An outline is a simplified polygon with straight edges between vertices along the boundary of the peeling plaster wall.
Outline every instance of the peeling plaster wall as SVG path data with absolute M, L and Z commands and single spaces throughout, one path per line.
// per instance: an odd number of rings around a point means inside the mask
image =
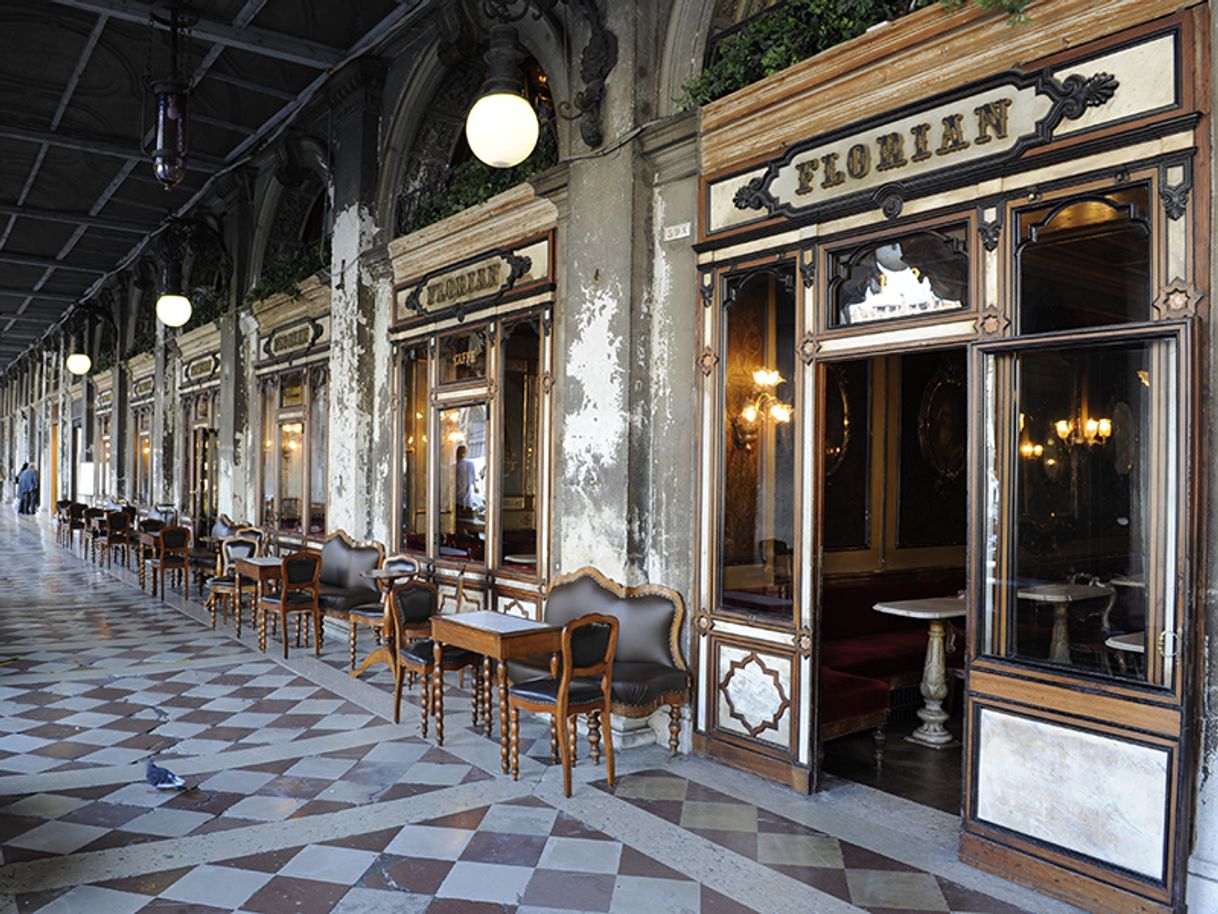
M 241 335 L 235 369 L 236 384 L 245 387 L 245 409 L 241 409 L 239 392 L 234 399 L 234 451 L 244 457 L 233 468 L 233 486 L 232 517 L 236 520 L 245 520 L 256 525 L 262 523 L 259 512 L 258 471 L 262 453 L 262 436 L 261 432 L 262 410 L 259 383 L 254 368 L 257 359 L 258 323 L 249 312 L 241 315 L 238 321 Z
M 632 251 L 619 240 L 628 237 L 633 208 L 631 199 L 605 189 L 632 187 L 633 155 L 629 147 L 603 158 L 572 165 L 568 189 L 570 209 L 563 233 L 566 269 L 559 272 L 562 289 L 556 315 L 556 352 L 557 376 L 554 535 L 555 575 L 591 563 L 616 580 L 628 580 L 628 386 L 630 374 L 630 300 Z
M 350 204 L 337 213 L 334 221 L 332 271 L 329 429 L 328 434 L 328 527 L 332 530 L 340 528 L 357 538 L 370 537 L 373 517 L 367 456 L 373 452 L 373 425 L 379 420 L 374 411 L 374 334 L 376 295 L 359 279 L 359 254 L 373 243 L 377 227 L 369 209 L 363 204 Z
M 387 261 L 383 261 L 374 268 L 360 266 L 361 285 L 369 289 L 373 303 L 373 341 L 371 382 L 373 398 L 372 446 L 365 455 L 369 482 L 368 493 L 368 536 L 385 544 L 387 550 L 391 549 L 394 538 L 393 524 L 397 515 L 392 502 L 393 488 L 392 474 L 396 439 L 394 435 L 397 406 L 392 351 L 388 331 L 393 295 L 391 270 Z

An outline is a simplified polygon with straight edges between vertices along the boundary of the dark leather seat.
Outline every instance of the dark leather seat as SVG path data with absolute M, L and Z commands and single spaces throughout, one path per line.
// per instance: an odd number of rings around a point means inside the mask
M 665 704 L 670 705 L 670 748 L 676 753 L 679 731 L 679 707 L 689 702 L 689 677 L 677 642 L 684 608 L 680 594 L 655 584 L 626 588 L 606 578 L 593 568 L 584 568 L 572 574 L 556 579 L 547 593 L 544 608 L 545 622 L 562 625 L 591 613 L 610 615 L 618 619 L 618 638 L 613 666 L 612 687 L 612 713 L 628 717 L 646 717 Z M 515 685 L 549 675 L 549 660 L 547 656 L 508 664 L 508 676 Z
M 321 575 L 319 583 L 319 604 L 324 614 L 345 619 L 352 608 L 377 602 L 378 592 L 375 582 L 361 574 L 380 567 L 385 549 L 378 543 L 357 543 L 341 530 L 328 537 L 321 549 Z
M 399 652 L 403 660 L 416 664 L 422 667 L 431 667 L 434 663 L 434 642 L 428 638 L 414 641 L 403 647 Z M 469 663 L 476 659 L 476 655 L 472 652 L 467 650 L 453 647 L 445 647 L 443 653 L 443 661 L 445 666 Z
M 512 695 L 527 701 L 542 703 L 556 703 L 561 680 L 547 676 L 512 685 Z M 572 678 L 567 695 L 571 704 L 582 704 L 595 702 L 601 695 L 599 680 L 587 678 Z

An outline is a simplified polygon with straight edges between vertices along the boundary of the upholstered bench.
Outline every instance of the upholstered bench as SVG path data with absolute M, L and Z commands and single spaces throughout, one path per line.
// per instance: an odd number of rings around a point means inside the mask
M 384 557 L 384 545 L 374 541 L 357 542 L 342 530 L 337 530 L 325 539 L 321 549 L 321 569 L 319 581 L 319 604 L 323 615 L 344 621 L 349 621 L 349 611 L 355 607 L 377 602 L 380 596 L 375 581 L 363 576 L 364 572 L 380 567 Z
M 611 713 L 628 718 L 645 718 L 666 704 L 670 708 L 669 749 L 676 754 L 680 732 L 680 708 L 690 700 L 689 677 L 679 645 L 680 628 L 684 614 L 684 602 L 677 592 L 658 585 L 623 586 L 609 579 L 594 568 L 586 567 L 555 579 L 548 588 L 543 607 L 543 620 L 553 624 L 564 624 L 589 613 L 604 613 L 619 619 L 619 634 L 613 666 Z M 550 675 L 548 656 L 508 663 L 508 675 L 513 683 Z
M 885 729 L 890 714 L 889 686 L 883 679 L 853 675 L 822 666 L 820 674 L 820 737 L 822 742 L 864 730 L 872 730 L 875 744 L 875 758 L 877 768 L 881 767 L 885 742 Z

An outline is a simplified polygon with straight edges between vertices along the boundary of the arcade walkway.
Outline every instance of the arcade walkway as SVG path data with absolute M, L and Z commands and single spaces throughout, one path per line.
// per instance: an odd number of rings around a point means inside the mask
M 265 914 L 407 914 L 411 912 L 697 912 L 731 914 L 737 912 L 1061 914 L 1075 910 L 957 863 L 955 818 L 843 782 L 810 799 L 697 758 L 671 760 L 656 746 L 621 752 L 616 792 L 603 783 L 604 769 L 580 758 L 573 798 L 563 799 L 560 770 L 545 763 L 549 750 L 544 725 L 531 724 L 518 783 L 498 775 L 498 746 L 469 728 L 468 699 L 451 686 L 444 749 L 418 737 L 418 716 L 413 703 L 393 725 L 385 669 L 357 682 L 345 675 L 346 643 L 331 636 L 322 661 L 295 649 L 289 661 L 258 653 L 252 637 L 211 630 L 201 607 L 172 596 L 169 606 L 140 592 L 126 571 L 105 572 L 56 546 L 49 525 L 4 511 L 0 523 L 0 914 L 112 914 L 241 911 Z M 180 794 L 159 793 L 143 782 L 143 760 L 152 752 L 193 786 Z

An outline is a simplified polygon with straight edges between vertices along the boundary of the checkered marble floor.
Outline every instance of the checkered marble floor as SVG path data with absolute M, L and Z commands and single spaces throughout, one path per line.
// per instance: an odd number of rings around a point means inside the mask
M 392 724 L 387 670 L 374 668 L 358 681 L 348 676 L 346 642 L 332 632 L 319 659 L 309 649 L 260 654 L 249 632 L 211 631 L 203 608 L 172 596 L 166 604 L 141 593 L 126 571 L 106 572 L 55 546 L 46 526 L 6 514 L 0 517 L 0 538 L 13 556 L 0 575 L 0 914 L 133 914 L 137 912 L 228 912 L 318 914 L 637 912 L 641 913 L 781 911 L 984 914 L 1066 914 L 1073 909 L 959 864 L 948 850 L 931 860 L 917 841 L 841 834 L 815 818 L 835 806 L 824 793 L 813 802 L 696 758 L 671 761 L 656 745 L 619 753 L 616 788 L 581 753 L 573 797 L 562 796 L 560 771 L 549 763 L 548 727 L 538 719 L 522 720 L 521 779 L 501 775 L 498 744 L 471 725 L 469 693 L 448 677 L 445 747 L 420 737 L 416 692 L 405 696 L 401 725 Z M 143 783 L 143 760 L 151 755 L 187 780 L 188 790 L 160 792 Z

